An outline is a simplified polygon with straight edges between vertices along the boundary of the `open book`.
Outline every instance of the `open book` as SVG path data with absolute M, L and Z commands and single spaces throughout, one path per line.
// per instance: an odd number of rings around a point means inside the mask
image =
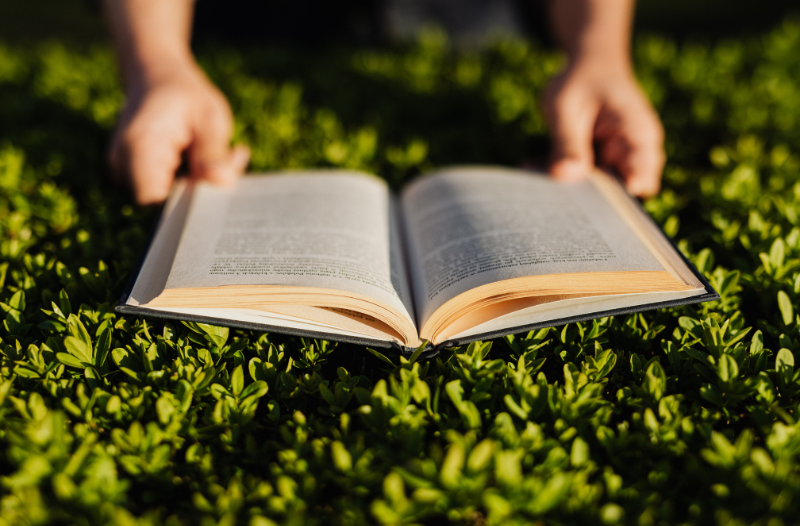
M 234 188 L 221 188 L 202 183 L 176 182 L 148 251 L 116 310 L 120 312 L 271 331 L 379 346 L 398 346 L 406 352 L 428 341 L 435 348 L 603 316 L 716 299 L 718 295 L 676 249 L 616 180 L 598 171 L 580 184 L 555 183 L 544 174 L 496 167 L 452 167 L 419 178 L 396 197 L 380 178 L 359 172 L 331 170 L 288 172 L 243 177 Z

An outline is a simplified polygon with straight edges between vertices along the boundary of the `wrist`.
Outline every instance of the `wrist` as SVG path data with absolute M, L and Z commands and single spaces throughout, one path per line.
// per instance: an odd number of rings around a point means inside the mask
M 133 92 L 145 90 L 157 84 L 176 78 L 199 75 L 200 70 L 191 53 L 171 52 L 173 53 L 164 53 L 153 57 L 139 56 L 125 65 L 123 73 L 126 92 Z
M 589 75 L 599 74 L 604 76 L 611 74 L 621 78 L 634 78 L 635 76 L 632 61 L 627 52 L 620 52 L 599 48 L 577 52 L 568 54 L 568 63 L 567 68 L 570 70 L 583 72 Z

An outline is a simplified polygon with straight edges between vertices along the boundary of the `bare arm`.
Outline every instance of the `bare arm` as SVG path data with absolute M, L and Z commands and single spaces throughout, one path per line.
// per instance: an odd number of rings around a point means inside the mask
M 192 64 L 194 60 L 189 46 L 193 8 L 193 0 L 105 0 L 104 4 L 106 17 L 112 32 L 126 88 L 131 89 L 149 81 L 155 81 L 158 76 L 167 73 L 171 67 L 182 67 Z
M 573 179 L 582 177 L 596 163 L 616 169 L 623 177 L 629 190 L 636 195 L 649 196 L 658 192 L 664 162 L 662 126 L 655 112 L 636 82 L 630 56 L 631 30 L 634 0 L 551 0 L 550 12 L 555 36 L 568 55 L 567 68 L 547 88 L 545 108 L 553 139 L 552 172 L 556 178 Z M 600 145 L 600 159 L 594 159 L 593 142 Z
M 594 54 L 600 55 L 605 63 L 611 66 L 630 68 L 630 50 L 631 28 L 634 4 L 633 0 L 554 0 L 551 4 L 551 16 L 554 35 L 568 54 L 571 61 L 584 59 Z
M 225 98 L 207 78 L 196 63 L 189 46 L 193 8 L 193 0 L 104 0 L 105 11 L 119 57 L 127 99 L 112 141 L 109 158 L 113 173 L 118 181 L 126 182 L 132 187 L 137 202 L 144 204 L 159 202 L 166 198 L 183 155 L 187 155 L 191 177 L 224 184 L 229 183 L 248 165 L 249 153 L 245 147 L 230 148 L 233 125 L 231 111 Z

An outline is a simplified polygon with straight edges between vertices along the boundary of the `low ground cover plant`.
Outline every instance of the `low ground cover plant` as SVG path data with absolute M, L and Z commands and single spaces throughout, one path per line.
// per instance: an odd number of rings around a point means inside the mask
M 0 46 L 0 379 L 0 522 L 8 524 L 441 524 L 791 524 L 800 514 L 800 362 L 800 166 L 800 22 L 790 20 L 759 38 L 706 45 L 682 44 L 660 37 L 639 38 L 635 46 L 638 76 L 665 121 L 669 159 L 663 192 L 645 207 L 722 294 L 717 302 L 563 326 L 447 350 L 429 362 L 326 341 L 117 316 L 112 310 L 146 241 L 158 213 L 133 207 L 128 197 L 105 182 L 104 149 L 122 98 L 109 49 L 70 49 L 55 43 L 31 50 Z M 543 159 L 548 144 L 537 96 L 563 59 L 521 41 L 505 40 L 482 52 L 453 52 L 442 34 L 431 29 L 405 49 L 302 51 L 205 49 L 202 64 L 229 96 L 237 118 L 236 135 L 253 147 L 253 170 L 330 165 L 371 170 L 397 186 L 421 170 L 456 162 L 524 164 Z

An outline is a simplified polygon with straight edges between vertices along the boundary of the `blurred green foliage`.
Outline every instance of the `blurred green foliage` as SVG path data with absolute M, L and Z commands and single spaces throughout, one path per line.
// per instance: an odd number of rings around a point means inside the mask
M 0 46 L 0 316 L 0 521 L 7 524 L 439 524 L 793 524 L 800 513 L 800 368 L 800 308 L 800 23 L 791 21 L 751 41 L 699 46 L 648 36 L 635 44 L 639 78 L 665 121 L 669 159 L 663 192 L 645 206 L 721 293 L 721 301 L 565 326 L 449 350 L 425 362 L 353 346 L 192 324 L 175 324 L 117 316 L 112 309 L 155 221 L 155 212 L 132 207 L 128 198 L 105 182 L 104 149 L 114 117 L 123 102 L 109 49 L 79 51 L 52 44 L 29 50 Z M 339 50 L 313 55 L 297 51 L 205 51 L 201 63 L 229 96 L 237 119 L 236 136 L 252 146 L 254 169 L 314 166 L 352 167 L 376 171 L 397 186 L 422 169 L 455 162 L 519 163 L 542 157 L 548 144 L 537 99 L 562 59 L 519 41 L 503 41 L 481 53 L 453 52 L 442 35 L 432 30 L 406 49 Z

